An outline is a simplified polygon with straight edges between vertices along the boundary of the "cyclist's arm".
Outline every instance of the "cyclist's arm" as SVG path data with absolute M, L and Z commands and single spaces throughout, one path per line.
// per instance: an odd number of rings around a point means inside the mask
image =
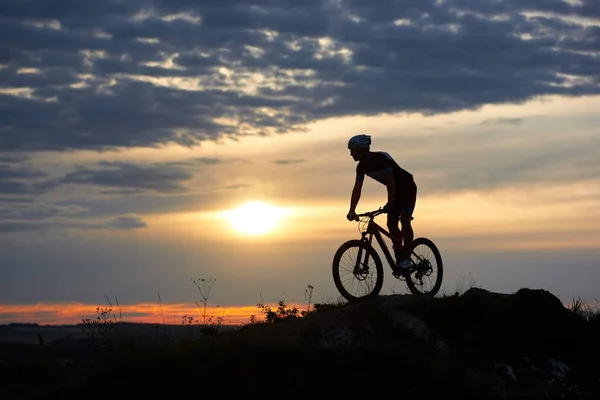
M 361 196 L 361 192 L 363 183 L 363 180 L 357 177 L 352 192 L 350 206 L 350 212 L 355 212 L 355 210 Z
M 396 190 L 393 173 L 391 170 L 386 173 L 385 178 L 385 184 L 387 188 L 388 194 L 388 203 L 391 203 L 390 204 L 394 202 Z

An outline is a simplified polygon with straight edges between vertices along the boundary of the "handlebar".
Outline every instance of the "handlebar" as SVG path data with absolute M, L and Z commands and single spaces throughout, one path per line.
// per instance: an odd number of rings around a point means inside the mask
M 384 210 L 383 207 L 380 207 L 380 208 L 374 211 L 367 212 L 360 214 L 356 214 L 355 221 L 359 221 L 360 217 L 366 217 L 373 218 L 378 215 L 385 213 L 387 213 L 388 212 Z

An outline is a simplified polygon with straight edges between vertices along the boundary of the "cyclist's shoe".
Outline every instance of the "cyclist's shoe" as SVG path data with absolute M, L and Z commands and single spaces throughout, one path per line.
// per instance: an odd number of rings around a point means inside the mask
M 410 259 L 404 258 L 399 260 L 398 261 L 394 267 L 394 275 L 404 275 L 408 274 L 412 265 L 412 263 Z

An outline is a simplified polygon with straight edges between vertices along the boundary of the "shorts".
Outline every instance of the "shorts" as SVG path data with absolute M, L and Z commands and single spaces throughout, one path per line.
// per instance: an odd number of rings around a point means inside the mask
M 397 192 L 395 201 L 389 213 L 406 214 L 412 216 L 416 203 L 417 187 L 414 181 L 411 181 L 402 185 L 398 185 L 396 188 L 396 192 Z

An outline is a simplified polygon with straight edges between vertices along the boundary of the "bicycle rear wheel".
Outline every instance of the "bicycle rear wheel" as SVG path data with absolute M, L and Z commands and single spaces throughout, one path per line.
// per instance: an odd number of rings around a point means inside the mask
M 383 283 L 383 270 L 381 260 L 376 251 L 367 243 L 360 240 L 350 240 L 340 246 L 334 257 L 332 267 L 333 278 L 336 286 L 341 295 L 348 301 L 355 301 L 377 296 L 381 290 Z
M 440 289 L 443 277 L 443 266 L 441 256 L 439 251 L 435 244 L 430 240 L 426 238 L 418 238 L 413 241 L 413 249 L 411 257 L 413 264 L 414 271 L 406 276 L 406 282 L 410 292 L 416 295 L 422 295 L 435 296 Z

